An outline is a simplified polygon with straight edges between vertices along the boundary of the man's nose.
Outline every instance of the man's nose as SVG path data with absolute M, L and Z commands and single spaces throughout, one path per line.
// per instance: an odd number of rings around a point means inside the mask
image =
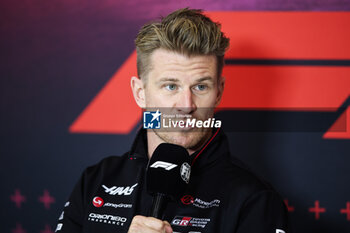
M 191 90 L 192 89 L 184 89 L 180 94 L 180 96 L 176 105 L 176 107 L 177 111 L 186 114 L 190 114 L 196 110 L 197 108 L 197 107 L 194 101 L 194 96 Z

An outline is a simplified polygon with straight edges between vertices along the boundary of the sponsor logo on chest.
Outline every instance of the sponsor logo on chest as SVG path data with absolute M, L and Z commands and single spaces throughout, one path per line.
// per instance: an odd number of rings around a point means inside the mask
M 100 197 L 97 196 L 93 198 L 92 203 L 95 207 L 99 208 L 101 207 L 105 207 L 122 208 L 132 208 L 132 204 L 118 203 L 111 203 L 109 202 L 105 203 L 103 199 Z
M 97 222 L 105 224 L 109 224 L 123 226 L 127 219 L 126 217 L 118 216 L 107 214 L 90 213 L 88 217 L 88 220 L 93 222 Z
M 208 218 L 199 218 L 183 216 L 175 216 L 171 223 L 171 225 L 176 226 L 180 226 L 185 227 L 189 226 L 196 227 L 205 228 L 206 226 L 210 221 L 210 219 Z
M 220 205 L 220 200 L 216 199 L 215 199 L 211 201 L 205 201 L 198 198 L 194 198 L 194 197 L 190 195 L 186 195 L 181 198 L 181 202 L 185 205 L 192 205 L 199 208 L 205 209 L 215 207 L 219 207 Z
M 126 196 L 131 195 L 134 190 L 134 188 L 139 184 L 137 183 L 131 186 L 125 186 L 127 187 L 122 186 L 118 186 L 108 187 L 104 185 L 101 186 L 104 188 L 105 192 L 111 195 L 124 195 Z

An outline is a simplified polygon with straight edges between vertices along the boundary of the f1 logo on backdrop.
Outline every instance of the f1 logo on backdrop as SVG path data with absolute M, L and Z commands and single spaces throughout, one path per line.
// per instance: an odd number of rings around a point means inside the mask
M 208 16 L 222 24 L 222 29 L 231 41 L 231 47 L 226 56 L 226 65 L 222 74 L 226 77 L 225 91 L 219 108 L 225 109 L 264 110 L 273 111 L 283 111 L 336 112 L 350 97 L 350 47 L 348 43 L 350 39 L 350 31 L 345 29 L 350 27 L 350 14 L 343 12 L 208 12 Z M 127 134 L 133 130 L 141 118 L 141 111 L 135 103 L 129 85 L 131 76 L 136 75 L 136 52 L 133 52 L 116 72 L 110 80 L 72 124 L 69 129 L 71 133 L 100 133 Z M 347 109 L 339 115 L 323 137 L 337 139 L 350 139 L 350 106 L 342 106 Z M 332 130 L 340 125 L 344 126 L 344 130 Z M 119 114 L 122 108 L 124 113 Z

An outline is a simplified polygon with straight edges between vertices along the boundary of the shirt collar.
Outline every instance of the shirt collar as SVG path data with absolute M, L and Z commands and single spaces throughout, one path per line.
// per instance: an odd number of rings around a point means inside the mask
M 229 152 L 228 148 L 228 144 L 226 136 L 220 128 L 218 129 L 214 129 L 212 135 L 206 143 L 199 149 L 191 155 L 192 165 L 193 168 L 197 168 L 205 166 L 214 162 L 224 154 Z M 140 129 L 134 141 L 131 149 L 129 155 L 133 159 L 148 159 L 147 133 L 147 129 Z

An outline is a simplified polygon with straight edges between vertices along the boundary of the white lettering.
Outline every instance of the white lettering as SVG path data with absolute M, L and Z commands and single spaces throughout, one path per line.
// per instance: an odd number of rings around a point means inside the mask
M 163 117 L 163 126 L 162 124 L 163 128 L 169 128 L 170 126 L 170 120 L 168 120 L 169 124 L 167 125 L 165 120 Z M 163 114 L 163 116 L 164 116 L 164 115 Z
M 196 119 L 187 119 L 186 126 L 187 127 L 195 127 L 195 125 Z
M 184 121 L 179 121 L 178 123 L 179 127 L 183 128 L 185 123 Z
M 63 220 L 64 216 L 64 211 L 62 211 L 61 216 L 60 214 L 59 220 Z
M 104 206 L 107 207 L 122 208 L 131 208 L 132 206 L 132 204 L 126 204 L 122 203 L 118 204 L 110 203 L 105 203 Z
M 63 224 L 61 223 L 57 225 L 55 232 L 60 231 L 62 228 Z
M 113 221 L 126 222 L 127 220 L 127 218 L 123 217 L 110 215 L 106 214 L 102 214 L 90 213 L 89 216 L 90 218 L 97 219 L 108 220 Z
M 172 124 L 174 128 L 176 128 L 178 123 L 178 121 L 171 121 Z
M 205 128 L 209 128 L 210 127 L 211 119 L 207 119 L 207 120 L 203 122 L 203 127 Z
M 199 128 L 201 128 L 203 124 L 203 121 L 197 121 L 196 123 L 196 127 Z
M 172 222 L 173 225 L 179 225 L 181 221 L 180 219 L 174 219 Z

